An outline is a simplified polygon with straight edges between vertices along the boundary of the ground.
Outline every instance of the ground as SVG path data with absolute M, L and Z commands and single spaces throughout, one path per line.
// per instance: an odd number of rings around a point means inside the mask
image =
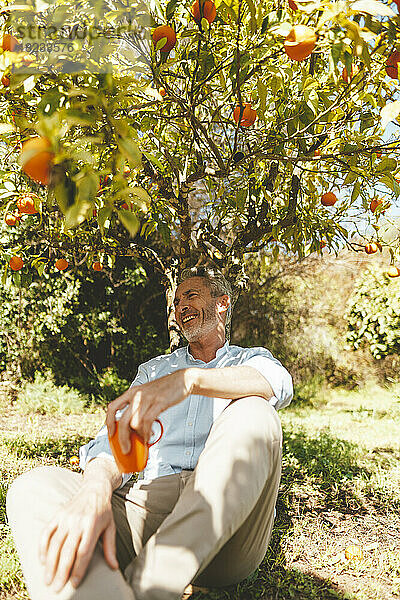
M 282 600 L 296 599 L 313 600 L 347 599 L 362 600 L 392 600 L 400 597 L 400 439 L 398 425 L 400 414 L 400 387 L 380 388 L 371 385 L 354 392 L 339 390 L 328 392 L 319 405 L 293 405 L 280 413 L 284 431 L 283 475 L 277 506 L 277 516 L 272 539 L 264 561 L 254 575 L 238 586 L 196 595 L 199 600 L 243 599 Z M 77 453 L 79 446 L 95 433 L 104 420 L 104 411 L 86 412 L 82 414 L 50 416 L 37 414 L 21 415 L 16 407 L 4 399 L 8 390 L 4 388 L 0 419 L 0 528 L 0 600 L 27 599 L 18 562 L 6 522 L 4 510 L 5 493 L 10 483 L 18 474 L 39 464 L 61 464 L 69 467 L 69 458 Z M 344 550 L 350 545 L 360 546 L 364 555 L 361 560 L 347 560 Z

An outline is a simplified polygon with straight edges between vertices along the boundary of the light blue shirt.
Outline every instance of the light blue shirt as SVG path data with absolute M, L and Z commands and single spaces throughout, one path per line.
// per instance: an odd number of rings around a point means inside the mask
M 150 480 L 162 476 L 194 469 L 214 421 L 230 403 L 231 399 L 214 398 L 197 395 L 189 395 L 186 399 L 162 412 L 159 417 L 165 431 L 159 442 L 149 448 L 149 457 L 146 469 L 139 475 L 140 479 Z M 181 369 L 192 367 L 211 369 L 244 365 L 253 367 L 262 374 L 269 383 L 274 393 L 269 402 L 277 409 L 283 408 L 289 404 L 293 395 L 292 379 L 289 373 L 267 349 L 261 347 L 245 348 L 230 345 L 226 342 L 224 346 L 217 350 L 216 358 L 207 363 L 199 359 L 195 359 L 190 353 L 188 347 L 180 348 L 170 354 L 156 357 L 140 365 L 135 379 L 130 387 L 149 382 Z M 104 425 L 95 438 L 79 449 L 81 470 L 93 458 L 101 456 L 113 459 L 108 439 L 106 426 Z M 123 475 L 122 486 L 133 475 Z M 158 436 L 159 426 L 155 422 L 154 433 Z

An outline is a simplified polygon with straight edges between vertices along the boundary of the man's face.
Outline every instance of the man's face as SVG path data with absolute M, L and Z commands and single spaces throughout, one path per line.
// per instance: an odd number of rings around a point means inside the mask
M 193 277 L 182 282 L 178 287 L 176 291 L 174 303 L 175 307 L 175 316 L 182 333 L 189 342 L 195 341 L 207 335 L 221 323 L 223 328 L 222 314 L 217 309 L 219 298 L 211 296 L 210 290 L 204 278 L 200 277 Z

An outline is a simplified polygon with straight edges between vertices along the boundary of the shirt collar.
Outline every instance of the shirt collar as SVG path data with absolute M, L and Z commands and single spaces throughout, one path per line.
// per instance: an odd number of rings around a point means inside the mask
M 227 340 L 222 347 L 218 349 L 217 348 L 216 356 L 215 360 L 220 358 L 229 352 L 229 344 Z M 189 345 L 185 347 L 186 353 L 186 358 L 188 362 L 197 362 L 205 364 L 203 360 L 199 359 L 195 359 L 192 355 L 189 350 Z M 212 362 L 214 361 L 209 361 Z

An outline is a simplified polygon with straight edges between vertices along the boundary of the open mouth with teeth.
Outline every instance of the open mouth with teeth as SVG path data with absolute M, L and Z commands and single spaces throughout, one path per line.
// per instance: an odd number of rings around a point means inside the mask
M 193 320 L 197 317 L 197 315 L 191 314 L 192 315 L 187 315 L 183 317 L 182 318 L 182 324 L 185 325 L 189 322 Z

